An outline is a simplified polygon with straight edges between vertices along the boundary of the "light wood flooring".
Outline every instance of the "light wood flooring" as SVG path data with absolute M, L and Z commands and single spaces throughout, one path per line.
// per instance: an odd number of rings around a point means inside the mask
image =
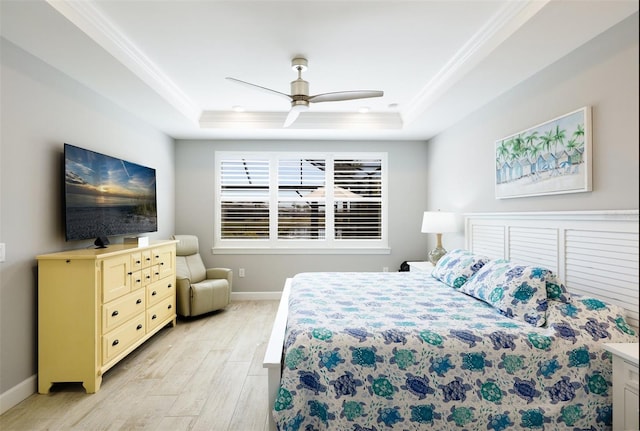
M 163 329 L 104 375 L 101 388 L 96 394 L 86 394 L 79 383 L 56 384 L 48 395 L 34 394 L 0 416 L 0 431 L 76 430 L 91 431 L 110 430 L 166 430 L 267 431 L 267 372 L 262 367 L 263 356 L 277 310 L 278 301 L 241 301 L 231 303 L 225 310 L 198 318 L 178 320 L 177 326 Z

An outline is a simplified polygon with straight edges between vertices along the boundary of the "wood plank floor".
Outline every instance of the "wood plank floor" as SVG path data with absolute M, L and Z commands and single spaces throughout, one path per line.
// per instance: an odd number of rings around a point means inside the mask
M 34 394 L 0 416 L 0 431 L 79 430 L 85 431 L 146 430 L 267 431 L 267 372 L 262 367 L 263 356 L 277 310 L 278 301 L 240 301 L 231 303 L 225 310 L 198 318 L 179 320 L 176 328 L 166 327 L 104 375 L 101 388 L 96 394 L 86 394 L 79 383 L 56 384 L 48 395 Z

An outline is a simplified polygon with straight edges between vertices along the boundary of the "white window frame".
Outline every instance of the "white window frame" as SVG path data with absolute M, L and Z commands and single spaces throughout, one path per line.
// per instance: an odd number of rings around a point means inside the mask
M 215 151 L 215 175 L 214 218 L 214 241 L 212 254 L 376 254 L 390 254 L 388 241 L 388 153 L 384 152 L 299 152 Z M 278 197 L 278 160 L 291 158 L 310 159 L 325 159 L 331 162 L 331 169 L 327 169 L 326 186 L 329 191 L 325 206 L 327 213 L 327 232 L 333 231 L 333 203 L 332 198 L 333 174 L 333 159 L 379 159 L 381 163 L 381 239 L 371 239 L 335 240 L 328 233 L 326 238 L 309 240 L 301 239 L 290 240 L 278 239 L 278 223 L 277 219 Z M 270 239 L 221 239 L 221 232 L 221 166 L 222 160 L 233 159 L 270 159 L 270 190 L 269 197 L 270 219 Z

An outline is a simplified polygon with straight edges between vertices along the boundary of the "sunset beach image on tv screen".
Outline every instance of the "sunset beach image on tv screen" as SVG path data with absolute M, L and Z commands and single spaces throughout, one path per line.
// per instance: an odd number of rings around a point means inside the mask
M 152 232 L 157 230 L 156 190 L 156 174 L 154 169 L 120 159 L 66 144 L 65 149 L 65 220 L 67 241 L 107 236 Z

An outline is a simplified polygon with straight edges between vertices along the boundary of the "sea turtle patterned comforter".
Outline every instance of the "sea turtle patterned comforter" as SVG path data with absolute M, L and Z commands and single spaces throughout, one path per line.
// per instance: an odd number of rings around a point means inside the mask
M 593 430 L 610 429 L 612 421 L 612 362 L 610 354 L 601 348 L 602 342 L 638 342 L 638 337 L 615 308 L 595 299 L 574 296 L 570 303 L 550 302 L 546 326 L 538 327 L 505 316 L 489 305 L 441 283 L 422 271 L 392 273 L 301 273 L 292 279 L 281 383 L 272 413 L 280 431 L 349 430 L 496 430 L 544 429 Z

